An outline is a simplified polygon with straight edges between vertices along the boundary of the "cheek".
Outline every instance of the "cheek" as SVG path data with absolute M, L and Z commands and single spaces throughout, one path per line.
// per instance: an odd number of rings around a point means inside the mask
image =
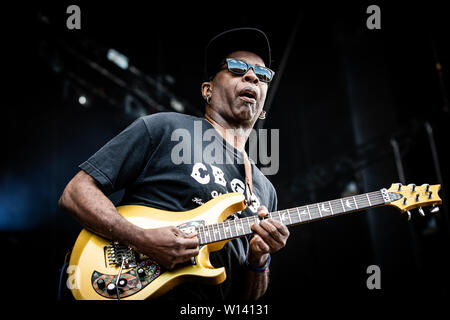
M 261 106 L 264 105 L 267 94 L 267 90 L 262 90 L 261 93 L 259 101 L 259 103 Z

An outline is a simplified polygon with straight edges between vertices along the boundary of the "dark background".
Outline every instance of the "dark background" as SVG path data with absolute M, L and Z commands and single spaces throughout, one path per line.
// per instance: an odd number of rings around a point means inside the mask
M 280 168 L 276 175 L 268 176 L 278 191 L 280 209 L 386 188 L 393 182 L 442 184 L 440 195 L 444 201 L 439 213 L 420 216 L 414 209 L 411 221 L 393 207 L 384 207 L 292 228 L 288 246 L 272 257 L 270 287 L 262 302 L 273 303 L 289 299 L 316 298 L 323 301 L 346 297 L 377 299 L 449 297 L 448 267 L 449 232 L 446 182 L 449 178 L 447 147 L 449 132 L 448 86 L 449 63 L 449 20 L 442 4 L 436 2 L 392 4 L 377 1 L 341 4 L 291 4 L 221 3 L 217 6 L 168 3 L 164 4 L 129 2 L 96 4 L 80 1 L 55 4 L 22 4 L 4 8 L 2 38 L 4 88 L 2 108 L 2 150 L 0 178 L 0 236 L 3 266 L 15 272 L 4 278 L 9 289 L 2 293 L 10 297 L 12 292 L 33 290 L 33 299 L 56 301 L 61 266 L 81 227 L 67 214 L 57 208 L 57 201 L 67 183 L 77 172 L 77 166 L 140 115 L 174 110 L 169 100 L 175 98 L 185 106 L 183 112 L 200 115 L 204 104 L 200 92 L 204 46 L 211 37 L 225 29 L 242 26 L 258 27 L 266 32 L 272 45 L 273 67 L 279 79 L 272 85 L 266 105 L 268 112 L 263 128 L 280 130 Z M 106 51 L 113 48 L 127 57 L 140 74 L 121 69 L 106 59 Z M 381 7 L 381 30 L 369 30 L 366 26 L 367 6 L 375 3 Z M 81 7 L 81 30 L 68 30 L 66 9 L 72 3 Z M 381 268 L 381 290 L 367 290 L 367 267 L 374 264 Z M 88 98 L 84 106 L 77 101 L 81 94 Z M 394 143 L 398 146 L 399 157 L 395 158 Z

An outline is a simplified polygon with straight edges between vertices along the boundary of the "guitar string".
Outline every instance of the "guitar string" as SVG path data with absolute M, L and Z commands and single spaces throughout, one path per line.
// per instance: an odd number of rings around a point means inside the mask
M 359 195 L 327 201 L 309 205 L 293 208 L 285 209 L 269 213 L 270 217 L 277 219 L 276 215 L 278 215 L 278 219 L 282 219 L 280 215 L 286 213 L 293 218 L 300 220 L 296 222 L 304 222 L 324 217 L 319 214 L 321 213 L 316 206 L 323 203 L 324 204 L 326 203 L 329 208 L 337 209 L 337 207 L 342 207 L 342 205 L 336 203 L 337 201 L 351 199 L 353 203 L 357 203 L 358 208 L 369 208 L 384 203 L 384 199 L 383 199 L 380 191 L 375 191 L 367 194 L 373 200 L 370 202 L 376 202 L 381 200 L 381 202 L 373 205 L 367 200 L 366 194 Z M 210 235 L 211 231 L 220 232 L 221 226 L 225 237 L 228 231 L 233 238 L 233 231 L 230 227 L 234 227 L 237 237 L 241 231 L 237 231 L 236 227 L 243 228 L 243 219 L 247 225 L 246 225 L 249 229 L 249 223 L 254 223 L 259 220 L 256 215 L 251 217 L 247 217 L 230 221 L 231 220 L 227 220 L 229 226 L 225 228 L 224 222 L 203 226 L 201 231 L 205 232 L 212 241 L 212 238 Z M 297 209 L 303 208 L 312 206 L 312 212 L 317 215 L 313 218 L 307 219 L 296 218 L 295 215 L 298 215 Z M 355 210 L 345 210 L 337 213 L 351 212 Z M 325 216 L 330 216 L 336 213 L 332 213 Z M 224 229 L 229 227 L 230 231 Z M 219 241 L 224 239 L 222 236 Z M 244 230 L 245 234 L 249 234 Z M 213 229 L 216 227 L 217 231 Z M 237 225 L 238 223 L 242 226 Z M 213 233 L 215 238 L 215 234 Z
M 298 210 L 302 208 L 309 208 L 315 216 L 307 219 L 295 218 L 300 220 L 297 223 L 312 221 L 324 217 L 332 216 L 336 214 L 347 213 L 357 210 L 367 209 L 385 203 L 383 196 L 380 190 L 338 199 L 292 208 L 280 210 L 269 213 L 269 218 L 277 219 L 276 215 L 278 215 L 278 219 L 282 220 L 281 216 L 285 213 L 290 217 L 290 222 L 295 215 L 299 215 Z M 203 244 L 230 239 L 241 236 L 251 234 L 250 224 L 255 223 L 260 219 L 256 216 L 252 216 L 239 219 L 229 220 L 222 222 L 198 227 L 199 237 L 202 243 Z M 329 214 L 325 216 L 322 215 L 317 205 L 326 204 L 329 208 L 338 209 L 338 207 L 343 207 L 341 202 L 351 200 L 358 208 L 351 210 L 339 211 L 342 209 L 336 210 L 339 212 Z M 243 228 L 244 234 L 237 230 L 237 227 Z M 216 233 L 219 233 L 219 241 L 216 237 Z M 227 230 L 230 235 L 230 237 L 226 236 Z M 234 237 L 232 227 L 234 227 L 235 233 Z M 211 232 L 215 238 L 212 240 Z M 226 223 L 228 223 L 228 227 L 224 227 Z M 246 226 L 249 231 L 247 232 L 245 229 Z M 238 222 L 242 226 L 237 226 Z M 222 237 L 221 230 L 222 232 L 225 237 Z M 213 230 L 215 226 L 217 230 Z M 206 240 L 204 243 L 202 238 Z M 210 241 L 206 241 L 208 237 Z M 371 204 L 372 201 L 376 204 Z M 369 197 L 370 201 L 366 198 Z

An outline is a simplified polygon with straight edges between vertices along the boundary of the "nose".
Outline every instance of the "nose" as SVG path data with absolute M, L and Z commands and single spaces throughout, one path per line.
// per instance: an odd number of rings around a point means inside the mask
M 258 84 L 259 82 L 259 80 L 255 73 L 254 74 L 253 68 L 250 68 L 243 76 L 243 80 L 246 82 L 250 82 L 254 84 Z

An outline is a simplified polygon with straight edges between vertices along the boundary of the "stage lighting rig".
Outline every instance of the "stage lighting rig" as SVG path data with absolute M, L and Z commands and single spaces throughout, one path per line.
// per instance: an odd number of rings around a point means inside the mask
M 148 74 L 131 63 L 132 59 L 114 48 L 109 48 L 85 34 L 69 34 L 59 32 L 52 24 L 52 19 L 41 13 L 38 18 L 42 21 L 41 26 L 39 50 L 40 56 L 50 67 L 53 72 L 61 79 L 61 83 L 66 83 L 84 91 L 102 103 L 117 108 L 121 108 L 123 112 L 134 117 L 164 111 L 173 111 L 187 113 L 200 116 L 200 110 L 193 108 L 187 100 L 178 95 L 169 88 L 170 82 L 163 80 L 167 78 L 174 82 L 173 76 L 159 77 Z M 79 104 L 84 106 L 87 101 L 77 96 Z M 95 107 L 95 102 L 90 98 L 90 107 Z

